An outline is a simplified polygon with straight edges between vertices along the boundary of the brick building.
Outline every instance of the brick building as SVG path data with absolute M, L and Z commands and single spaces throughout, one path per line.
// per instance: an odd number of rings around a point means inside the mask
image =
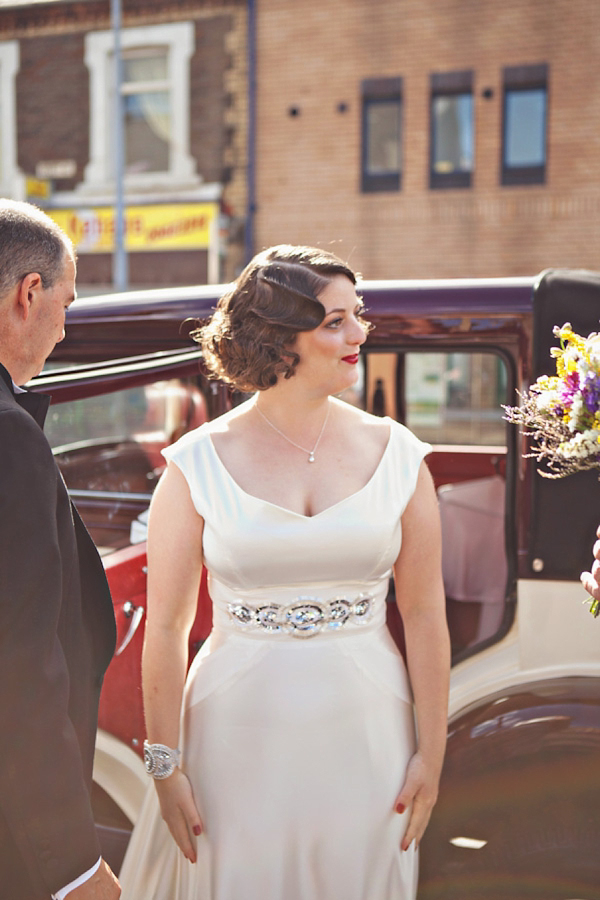
M 446 277 L 532 274 L 550 266 L 600 267 L 600 4 L 595 0 L 297 0 L 257 0 L 257 106 L 255 247 L 283 241 L 315 243 L 335 247 L 368 277 Z
M 195 283 L 230 278 L 243 260 L 246 205 L 247 60 L 246 2 L 239 0 L 124 0 L 121 36 L 125 114 L 125 180 L 130 286 Z M 112 148 L 115 109 L 112 105 L 114 36 L 111 27 L 109 0 L 42 0 L 32 3 L 0 3 L 0 189 L 3 196 L 38 201 L 74 237 L 79 253 L 79 283 L 85 292 L 111 285 L 115 186 Z

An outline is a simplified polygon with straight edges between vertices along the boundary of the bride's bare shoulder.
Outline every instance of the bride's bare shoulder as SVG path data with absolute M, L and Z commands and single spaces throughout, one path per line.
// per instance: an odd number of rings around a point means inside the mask
M 207 423 L 208 428 L 212 437 L 216 437 L 218 442 L 225 444 L 242 436 L 246 433 L 247 427 L 247 421 L 255 398 L 250 398 L 222 415 Z
M 344 426 L 360 432 L 363 437 L 372 441 L 377 444 L 384 445 L 389 437 L 391 424 L 389 418 L 382 418 L 371 414 L 360 408 L 343 401 L 333 398 L 337 415 Z

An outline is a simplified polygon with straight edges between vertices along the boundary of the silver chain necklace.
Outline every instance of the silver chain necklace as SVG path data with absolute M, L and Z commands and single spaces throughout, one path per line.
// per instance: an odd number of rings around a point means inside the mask
M 298 444 L 285 435 L 281 430 L 274 425 L 260 409 L 255 402 L 255 409 L 267 424 L 290 444 L 308 454 L 308 462 L 311 463 L 315 462 L 315 453 L 325 429 L 328 419 L 330 410 L 330 406 L 328 403 L 327 412 L 314 447 L 310 450 Z

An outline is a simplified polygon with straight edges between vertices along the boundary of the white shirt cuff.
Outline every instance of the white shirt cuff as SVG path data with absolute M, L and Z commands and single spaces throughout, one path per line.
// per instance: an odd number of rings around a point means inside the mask
M 101 856 L 93 866 L 80 876 L 52 895 L 53 900 L 64 900 L 71 891 L 88 881 L 96 872 L 99 868 L 101 863 Z

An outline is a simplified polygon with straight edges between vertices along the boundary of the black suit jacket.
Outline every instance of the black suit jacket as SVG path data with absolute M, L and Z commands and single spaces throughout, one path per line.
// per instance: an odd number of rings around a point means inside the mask
M 0 364 L 0 896 L 12 900 L 44 900 L 92 866 L 101 855 L 89 802 L 99 696 L 104 674 L 115 648 L 115 622 L 102 562 L 70 499 L 41 427 L 49 402 L 47 397 L 30 393 L 14 395 L 9 374 Z

